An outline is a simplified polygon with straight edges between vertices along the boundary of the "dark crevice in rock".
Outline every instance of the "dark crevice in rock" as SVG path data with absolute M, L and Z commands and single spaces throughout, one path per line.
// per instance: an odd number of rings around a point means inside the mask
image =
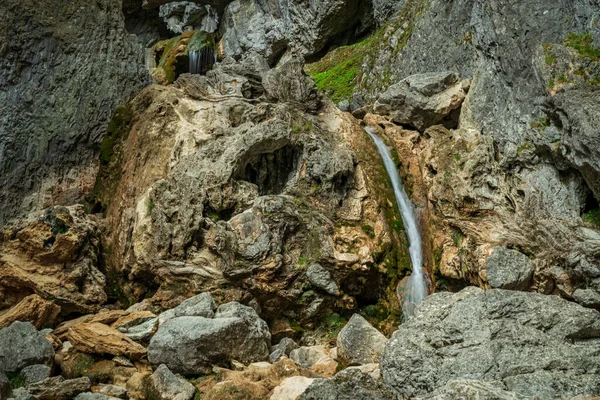
M 259 194 L 264 195 L 281 194 L 287 184 L 293 177 L 298 168 L 302 152 L 302 148 L 291 144 L 288 144 L 274 151 L 268 152 L 261 152 L 257 154 L 252 154 L 240 165 L 234 179 L 250 182 L 258 186 Z

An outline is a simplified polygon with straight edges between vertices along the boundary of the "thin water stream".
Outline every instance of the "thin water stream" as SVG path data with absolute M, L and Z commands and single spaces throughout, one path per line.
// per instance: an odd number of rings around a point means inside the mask
M 390 150 L 380 138 L 375 135 L 369 127 L 364 129 L 371 137 L 374 141 L 384 163 L 385 168 L 391 181 L 397 203 L 407 234 L 409 242 L 409 250 L 412 267 L 412 273 L 407 280 L 405 286 L 401 288 L 403 303 L 402 307 L 405 319 L 412 315 L 417 304 L 421 302 L 427 295 L 425 279 L 422 266 L 423 262 L 422 243 L 417 223 L 413 205 L 411 201 L 404 190 L 396 165 L 393 160 Z

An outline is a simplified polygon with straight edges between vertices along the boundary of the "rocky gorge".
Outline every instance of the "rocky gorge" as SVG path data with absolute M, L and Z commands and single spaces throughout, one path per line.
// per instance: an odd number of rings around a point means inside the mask
M 202 0 L 175 2 L 163 0 L 6 1 L 0 8 L 0 399 L 179 399 L 592 399 L 600 396 L 600 144 L 600 5 L 599 1 L 479 0 L 322 0 L 318 1 Z M 414 277 L 420 275 L 427 295 L 413 304 Z M 398 172 L 408 203 L 403 209 L 391 168 Z M 386 167 L 371 134 L 387 152 Z M 415 256 L 414 234 L 422 247 Z

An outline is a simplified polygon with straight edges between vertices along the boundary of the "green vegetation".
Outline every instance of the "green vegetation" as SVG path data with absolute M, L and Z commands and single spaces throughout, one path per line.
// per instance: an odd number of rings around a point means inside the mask
M 304 123 L 294 123 L 291 128 L 291 133 L 294 134 L 298 134 L 304 132 L 310 132 L 312 128 L 312 126 L 310 122 L 306 122 Z
M 119 141 L 127 139 L 131 126 L 131 122 L 133 117 L 130 105 L 126 105 L 117 107 L 108 125 L 106 133 L 101 144 L 100 155 L 101 162 L 106 165 L 113 159 L 115 144 Z
M 155 206 L 154 202 L 150 199 L 148 199 L 146 204 L 148 213 L 151 213 L 153 210 Z
M 583 218 L 584 222 L 592 224 L 597 227 L 600 227 L 600 208 L 599 208 L 588 211 L 583 216 Z
M 558 76 L 557 81 L 562 84 L 566 84 L 569 83 L 569 80 L 566 74 L 566 73 Z
M 523 151 L 528 150 L 533 151 L 535 148 L 532 144 L 528 142 L 524 142 L 522 145 L 517 148 L 517 154 L 521 154 Z
M 303 256 L 299 256 L 297 264 L 300 265 L 307 265 L 310 261 L 307 257 Z
M 73 372 L 76 376 L 80 377 L 85 376 L 86 371 L 88 371 L 93 365 L 95 361 L 95 359 L 91 356 L 85 354 L 81 354 L 77 356 L 79 357 L 79 359 L 73 368 Z
M 540 118 L 532 121 L 531 122 L 530 124 L 531 128 L 540 133 L 547 129 L 551 125 L 550 121 L 547 116 L 544 116 Z
M 546 65 L 550 66 L 554 64 L 556 60 L 557 57 L 553 54 L 551 50 L 552 46 L 551 44 L 545 44 L 543 45 L 544 49 L 544 52 Z
M 375 238 L 375 234 L 374 229 L 371 225 L 367 224 L 362 225 L 362 227 L 363 231 L 372 239 Z
M 591 33 L 575 34 L 577 33 L 571 33 L 563 40 L 563 44 L 574 49 L 578 52 L 581 57 L 589 58 L 593 61 L 600 61 L 600 48 L 593 47 L 593 38 Z
M 24 377 L 18 372 L 14 372 L 12 373 L 7 373 L 7 377 L 9 378 L 9 382 L 12 389 L 15 389 L 26 386 L 26 381 Z
M 366 51 L 370 49 L 377 36 L 377 34 L 352 45 L 340 47 L 332 51 L 319 61 L 312 64 L 308 64 L 305 68 L 307 73 L 313 77 L 318 88 L 336 103 L 350 98 L 355 87 L 359 76 L 359 72 Z
M 333 338 L 337 337 L 340 330 L 347 324 L 348 320 L 336 313 L 334 313 L 324 317 L 323 321 L 324 325 L 327 330 L 328 337 Z

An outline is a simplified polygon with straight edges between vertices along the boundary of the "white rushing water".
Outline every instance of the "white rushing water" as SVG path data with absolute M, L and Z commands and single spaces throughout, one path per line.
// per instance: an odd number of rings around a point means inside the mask
M 415 306 L 423 300 L 427 294 L 425 279 L 423 272 L 422 265 L 423 260 L 421 239 L 412 202 L 411 202 L 403 188 L 397 168 L 394 162 L 389 149 L 382 140 L 378 137 L 368 127 L 364 129 L 373 139 L 382 158 L 387 172 L 390 178 L 399 210 L 408 236 L 409 244 L 409 250 L 412 266 L 412 274 L 408 279 L 405 287 L 399 288 L 403 293 L 403 313 L 405 319 L 413 314 Z

